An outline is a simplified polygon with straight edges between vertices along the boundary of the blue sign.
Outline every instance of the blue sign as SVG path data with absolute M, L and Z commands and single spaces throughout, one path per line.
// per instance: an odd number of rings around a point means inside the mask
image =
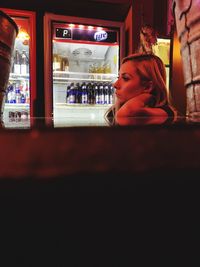
M 99 42 L 99 41 L 103 41 L 107 39 L 108 37 L 108 36 L 107 32 L 103 31 L 99 31 L 94 34 L 94 39 Z

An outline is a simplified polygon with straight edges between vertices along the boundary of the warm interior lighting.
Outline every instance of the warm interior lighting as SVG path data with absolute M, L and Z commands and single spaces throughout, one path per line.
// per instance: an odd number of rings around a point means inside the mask
M 88 26 L 88 30 L 91 30 L 95 28 L 92 26 Z
M 85 28 L 84 27 L 84 25 L 79 25 L 78 27 L 81 29 Z
M 97 27 L 97 31 L 100 31 L 104 29 L 101 27 Z
M 158 44 L 154 45 L 153 50 L 154 48 L 154 53 L 161 58 L 165 65 L 169 65 L 170 55 L 170 39 L 157 38 L 157 43 Z
M 28 45 L 28 44 L 30 37 L 28 33 L 25 29 L 21 28 L 20 27 L 19 32 L 16 38 L 20 40 L 21 40 L 24 45 Z
M 71 28 L 74 28 L 76 26 L 73 24 L 69 24 L 70 29 Z
M 176 40 L 174 37 L 174 46 L 173 50 L 174 60 L 175 61 L 181 62 L 182 58 L 181 57 L 180 47 L 180 43 L 177 37 Z

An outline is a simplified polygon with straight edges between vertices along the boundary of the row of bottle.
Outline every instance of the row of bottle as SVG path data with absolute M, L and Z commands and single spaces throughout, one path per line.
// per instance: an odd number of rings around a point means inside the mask
M 26 110 L 22 110 L 18 111 L 9 111 L 8 116 L 9 118 L 9 122 L 14 122 L 27 121 L 29 117 L 29 112 Z
M 29 72 L 29 58 L 28 53 L 24 50 L 23 49 L 21 53 L 18 49 L 15 49 L 12 68 L 12 73 L 19 75 L 27 75 Z
M 30 96 L 29 89 L 26 82 L 24 80 L 23 83 L 10 83 L 7 88 L 6 98 L 5 103 L 16 104 L 29 104 L 30 102 Z
M 111 83 L 84 83 L 86 82 L 80 83 L 82 84 L 78 83 L 74 84 L 73 81 L 68 87 L 67 85 L 66 102 L 68 104 L 73 104 L 77 103 L 82 104 L 113 104 L 113 100 L 114 88 Z
M 88 72 L 91 73 L 111 73 L 111 64 L 108 62 L 104 63 L 94 63 L 90 65 L 89 64 L 89 68 Z
M 69 61 L 67 57 L 63 57 L 57 54 L 53 54 L 53 71 L 63 71 L 68 72 L 69 70 Z M 111 73 L 111 66 L 110 62 L 105 62 L 101 63 L 94 63 L 89 65 L 88 70 L 89 73 Z

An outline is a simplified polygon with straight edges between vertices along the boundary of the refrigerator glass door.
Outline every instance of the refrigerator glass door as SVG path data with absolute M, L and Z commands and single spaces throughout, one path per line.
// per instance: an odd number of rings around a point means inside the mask
M 52 50 L 53 90 L 53 110 L 54 126 L 58 126 L 95 125 L 106 125 L 104 115 L 106 111 L 114 102 L 114 89 L 112 85 L 118 76 L 119 60 L 119 46 L 117 40 L 113 35 L 117 37 L 117 31 L 103 29 L 99 30 L 94 28 L 88 29 L 89 26 L 79 25 L 75 25 L 71 28 L 61 25 L 54 25 L 54 36 L 52 44 Z M 110 36 L 114 39 L 106 42 L 105 38 Z M 69 35 L 63 39 L 63 34 Z
M 4 111 L 3 117 L 4 119 L 4 124 L 6 128 L 10 128 L 14 127 L 21 128 L 30 128 L 30 80 L 29 75 L 30 71 L 29 66 L 30 66 L 29 61 L 30 48 L 29 44 L 30 38 L 30 28 L 29 19 L 27 18 L 11 16 L 19 27 L 19 32 L 17 37 L 16 37 L 11 67 L 8 86 Z
M 168 92 L 169 94 L 169 84 L 170 76 L 169 78 L 170 72 L 170 39 L 168 38 L 158 38 L 157 41 L 157 45 L 155 47 L 155 54 L 160 57 L 165 65 L 166 73 L 166 79 Z

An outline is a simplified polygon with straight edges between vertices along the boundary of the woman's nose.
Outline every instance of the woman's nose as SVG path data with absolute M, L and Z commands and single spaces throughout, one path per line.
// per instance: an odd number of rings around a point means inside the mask
M 113 86 L 115 89 L 119 89 L 119 79 L 117 79 L 113 84 Z

